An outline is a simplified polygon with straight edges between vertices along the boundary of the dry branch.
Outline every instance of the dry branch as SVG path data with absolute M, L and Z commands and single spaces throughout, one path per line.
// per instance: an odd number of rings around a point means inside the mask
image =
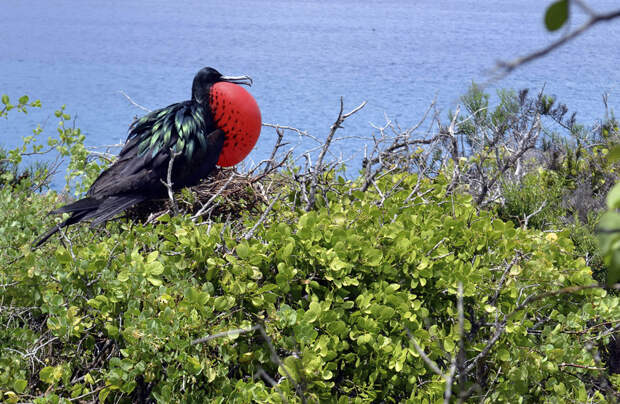
M 167 181 L 160 180 L 167 189 L 169 199 L 175 216 L 179 214 L 179 209 L 174 195 L 172 179 L 172 174 L 173 166 L 175 158 L 182 154 L 179 152 L 175 152 L 171 147 L 171 158 L 168 165 L 167 172 Z

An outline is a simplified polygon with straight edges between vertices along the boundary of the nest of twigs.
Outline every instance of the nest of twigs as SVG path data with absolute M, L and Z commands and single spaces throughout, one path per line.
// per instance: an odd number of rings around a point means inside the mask
M 174 197 L 179 214 L 188 214 L 198 219 L 202 218 L 215 220 L 220 219 L 226 220 L 239 218 L 245 213 L 255 214 L 260 212 L 262 206 L 268 202 L 265 197 L 260 191 L 258 184 L 260 178 L 244 174 L 240 174 L 231 169 L 224 169 L 218 168 L 215 172 L 196 186 L 175 192 Z M 145 201 L 127 210 L 126 217 L 132 220 L 148 223 L 167 213 L 172 215 L 174 211 L 173 202 L 168 198 L 162 199 Z

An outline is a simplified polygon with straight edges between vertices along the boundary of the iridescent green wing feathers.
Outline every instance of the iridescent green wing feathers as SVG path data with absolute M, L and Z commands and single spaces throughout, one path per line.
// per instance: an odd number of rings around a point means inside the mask
M 207 146 L 206 136 L 212 128 L 207 128 L 205 117 L 205 108 L 196 102 L 188 101 L 180 103 L 176 103 L 162 109 L 154 111 L 135 121 L 130 128 L 128 140 L 136 139 L 138 147 L 138 156 L 146 156 L 152 160 L 162 149 L 169 152 L 171 148 L 176 152 L 181 152 L 185 158 L 191 159 L 198 148 L 205 153 Z

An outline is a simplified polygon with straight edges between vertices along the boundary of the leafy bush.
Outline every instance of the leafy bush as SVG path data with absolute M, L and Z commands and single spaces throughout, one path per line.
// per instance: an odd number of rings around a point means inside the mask
M 197 225 L 189 216 L 162 216 L 153 224 L 138 224 L 120 220 L 95 231 L 80 225 L 34 252 L 29 245 L 53 220 L 45 215 L 62 197 L 53 192 L 33 193 L 30 187 L 0 188 L 0 283 L 2 310 L 0 314 L 0 393 L 7 402 L 33 401 L 37 403 L 99 400 L 103 402 L 323 402 L 439 402 L 447 395 L 472 402 L 575 401 L 614 402 L 620 385 L 620 376 L 611 372 L 606 348 L 619 324 L 620 298 L 599 287 L 566 231 L 547 233 L 502 221 L 493 210 L 478 210 L 470 194 L 448 192 L 452 179 L 441 173 L 430 180 L 412 172 L 383 172 L 372 178 L 372 186 L 362 192 L 365 177 L 351 183 L 328 172 L 320 180 L 330 182 L 309 212 L 299 196 L 307 186 L 281 180 L 298 174 L 282 170 L 266 181 L 278 181 L 280 195 L 262 216 L 243 211 L 235 225 L 220 219 Z M 68 153 L 81 152 L 83 137 L 78 136 Z M 83 172 L 90 172 L 89 159 L 82 155 Z
M 508 182 L 504 184 L 503 189 L 504 203 L 497 208 L 500 217 L 512 221 L 516 224 L 544 230 L 554 226 L 560 224 L 560 219 L 566 215 L 566 210 L 562 208 L 562 199 L 564 191 L 563 185 L 554 173 L 542 171 L 535 173 L 528 173 L 517 183 Z
M 161 218 L 159 224 L 145 226 L 116 223 L 94 237 L 83 227 L 66 247 L 49 244 L 42 251 L 29 251 L 29 244 L 42 225 L 39 219 L 51 201 L 43 197 L 27 209 L 6 190 L 1 191 L 3 271 L 3 312 L 2 349 L 0 382 L 7 398 L 47 393 L 40 403 L 97 393 L 102 401 L 110 395 L 135 400 L 151 397 L 161 401 L 281 401 L 280 393 L 294 401 L 296 393 L 311 401 L 336 400 L 435 401 L 443 397 L 446 382 L 423 362 L 406 330 L 438 366 L 445 367 L 460 353 L 458 395 L 473 387 L 473 399 L 534 401 L 550 395 L 562 400 L 570 398 L 603 400 L 608 392 L 582 380 L 606 378 L 595 344 L 609 339 L 598 325 L 617 320 L 620 314 L 619 300 L 597 289 L 559 296 L 548 296 L 521 306 L 532 296 L 564 287 L 592 284 L 590 271 L 581 258 L 573 258 L 574 247 L 564 234 L 548 234 L 518 229 L 484 211 L 477 213 L 469 196 L 445 196 L 446 181 L 441 178 L 420 188 L 424 196 L 405 201 L 416 181 L 415 175 L 383 177 L 379 185 L 384 191 L 400 180 L 403 188 L 378 207 L 378 193 L 355 194 L 308 213 L 291 212 L 284 204 L 274 207 L 275 221 L 259 226 L 254 238 L 246 240 L 216 224 L 208 230 L 185 217 Z M 240 328 L 247 329 L 261 323 L 274 346 L 274 352 L 258 332 L 224 336 L 201 343 L 191 343 L 198 338 Z M 465 339 L 460 340 L 457 313 L 457 284 L 463 285 Z M 261 369 L 279 383 L 274 387 L 252 376 Z M 278 367 L 271 355 L 275 352 L 283 359 Z M 251 226 L 258 219 L 247 217 L 245 225 Z M 594 341 L 584 349 L 584 338 Z
M 607 155 L 620 141 L 620 132 L 613 111 L 606 110 L 605 118 L 590 128 L 576 122 L 576 114 L 569 114 L 567 107 L 542 91 L 532 98 L 527 90 L 515 91 L 499 90 L 494 105 L 490 96 L 474 83 L 461 100 L 469 116 L 459 122 L 454 114 L 449 117 L 453 122 L 451 136 L 460 136 L 467 146 L 458 147 L 458 140 L 451 147 L 444 147 L 443 155 L 465 155 L 454 170 L 452 181 L 456 188 L 469 191 L 481 208 L 496 209 L 501 219 L 547 231 L 566 229 L 579 250 L 596 271 L 598 281 L 606 279 L 606 268 L 600 255 L 594 229 L 605 208 L 605 198 L 618 177 L 618 163 L 608 160 Z

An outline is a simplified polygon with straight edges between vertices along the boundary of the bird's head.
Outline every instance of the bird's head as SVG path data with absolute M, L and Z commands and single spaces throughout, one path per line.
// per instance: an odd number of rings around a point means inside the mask
M 239 84 L 251 86 L 252 80 L 247 76 L 223 76 L 216 70 L 210 67 L 205 67 L 198 72 L 194 79 L 192 89 L 192 99 L 206 107 L 211 113 L 216 126 L 226 134 L 217 164 L 221 166 L 233 166 L 245 158 L 253 148 L 257 141 L 261 130 L 261 117 L 260 110 L 254 98 L 243 88 Z
M 252 86 L 252 79 L 247 76 L 224 76 L 215 69 L 210 67 L 205 67 L 198 72 L 193 79 L 192 92 L 192 99 L 200 103 L 203 103 L 209 100 L 209 91 L 213 85 L 219 82 L 227 82 L 242 85 Z

